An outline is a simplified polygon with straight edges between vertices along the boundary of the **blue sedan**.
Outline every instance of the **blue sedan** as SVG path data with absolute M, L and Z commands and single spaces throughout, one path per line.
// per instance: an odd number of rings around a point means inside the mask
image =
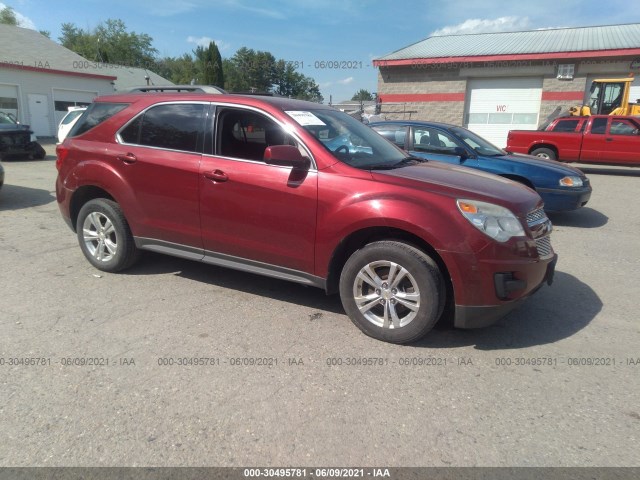
M 522 183 L 535 190 L 543 199 L 546 211 L 566 211 L 575 210 L 587 204 L 592 191 L 588 178 L 578 169 L 555 161 L 524 155 L 510 153 L 498 148 L 471 131 L 461 127 L 442 123 L 409 121 L 372 122 L 369 126 L 393 143 L 416 157 L 473 168 L 501 176 Z

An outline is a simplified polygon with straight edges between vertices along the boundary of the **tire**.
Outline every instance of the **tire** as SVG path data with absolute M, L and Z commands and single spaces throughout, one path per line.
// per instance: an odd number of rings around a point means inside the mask
M 31 147 L 31 151 L 29 154 L 29 159 L 34 160 L 43 160 L 47 155 L 47 153 L 43 147 L 39 143 L 35 142 L 34 143 L 32 149 Z
M 44 148 L 38 143 L 36 143 L 33 149 L 32 155 L 34 159 L 41 160 L 45 158 L 46 156 L 46 152 Z
M 112 200 L 104 199 L 94 199 L 86 203 L 80 210 L 76 225 L 77 235 L 81 250 L 87 259 L 95 268 L 107 272 L 117 272 L 130 267 L 136 262 L 139 256 L 139 251 L 136 246 L 129 226 L 118 204 Z
M 346 263 L 341 273 L 340 282 L 340 294 L 343 306 L 353 323 L 366 335 L 387 342 L 400 344 L 413 342 L 421 338 L 432 329 L 442 314 L 445 303 L 445 284 L 441 273 L 434 260 L 417 248 L 398 241 L 381 241 L 369 244 L 353 253 Z M 393 278 L 389 284 L 390 273 Z
M 537 148 L 531 151 L 531 155 L 552 160 L 557 160 L 557 156 L 555 152 L 551 149 L 547 148 Z

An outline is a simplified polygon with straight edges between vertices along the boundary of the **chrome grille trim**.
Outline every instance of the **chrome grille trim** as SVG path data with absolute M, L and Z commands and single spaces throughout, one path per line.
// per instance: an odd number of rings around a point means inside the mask
M 545 259 L 549 258 L 553 256 L 553 250 L 551 245 L 550 236 L 546 236 L 535 240 L 538 254 L 541 259 Z
M 552 257 L 554 254 L 550 238 L 551 224 L 543 208 L 539 208 L 528 213 L 526 217 L 527 223 L 530 229 L 536 226 L 535 230 L 539 232 L 542 236 L 535 238 L 535 242 L 540 259 L 544 260 Z M 548 231 L 544 233 L 539 231 L 541 229 L 538 226 L 548 221 L 549 227 Z
M 543 208 L 540 208 L 528 213 L 526 217 L 527 222 L 529 226 L 548 220 Z

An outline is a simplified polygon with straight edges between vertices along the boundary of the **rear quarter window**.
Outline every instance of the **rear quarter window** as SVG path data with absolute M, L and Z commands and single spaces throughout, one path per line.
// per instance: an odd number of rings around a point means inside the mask
M 107 120 L 128 106 L 128 104 L 122 103 L 101 103 L 92 103 L 69 132 L 69 137 L 73 137 L 81 135 Z

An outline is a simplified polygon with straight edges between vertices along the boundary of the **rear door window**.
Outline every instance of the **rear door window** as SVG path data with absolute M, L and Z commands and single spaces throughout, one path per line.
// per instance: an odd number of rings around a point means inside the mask
M 380 126 L 373 126 L 372 128 L 381 135 L 385 138 L 393 143 L 399 147 L 403 149 L 405 148 L 406 132 L 407 128 L 405 126 L 393 125 L 382 125 Z
M 595 118 L 593 121 L 591 129 L 591 133 L 594 134 L 605 134 L 608 120 L 607 118 Z
M 181 104 L 165 104 L 152 107 L 129 123 L 119 134 L 120 138 L 123 143 L 189 152 L 201 152 L 202 148 L 203 128 L 203 114 L 205 110 L 205 104 Z

